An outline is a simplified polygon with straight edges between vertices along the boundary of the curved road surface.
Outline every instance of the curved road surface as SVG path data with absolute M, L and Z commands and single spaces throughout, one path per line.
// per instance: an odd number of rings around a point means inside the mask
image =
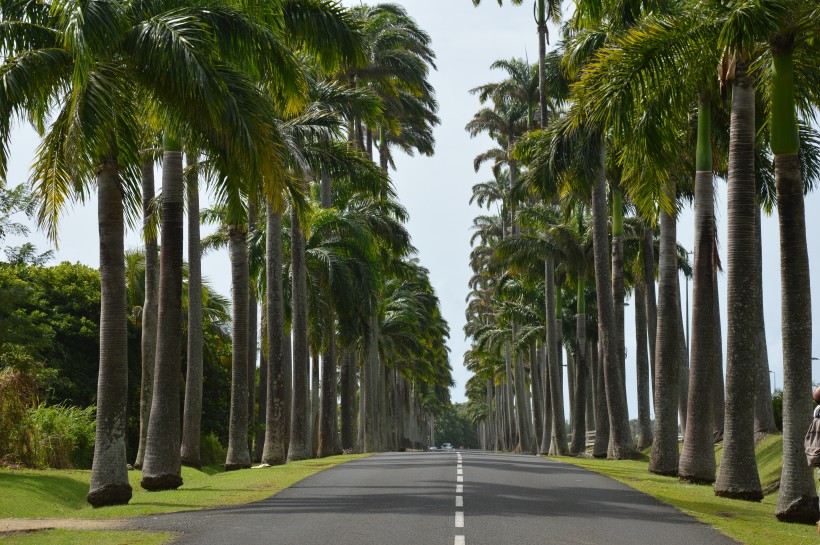
M 467 451 L 457 452 L 394 453 L 378 455 L 340 465 L 306 479 L 266 500 L 238 507 L 138 518 L 139 528 L 180 532 L 182 537 L 175 543 L 206 545 L 496 545 L 503 544 L 526 545 L 738 545 L 734 541 L 690 517 L 624 485 L 578 467 L 531 456 L 507 455 Z

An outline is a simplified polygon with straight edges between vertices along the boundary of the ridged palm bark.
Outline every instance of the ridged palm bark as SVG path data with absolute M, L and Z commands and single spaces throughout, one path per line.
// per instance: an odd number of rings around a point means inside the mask
M 597 458 L 603 458 L 607 456 L 607 452 L 609 440 L 609 421 L 608 410 L 606 402 L 606 392 L 603 368 L 604 363 L 603 358 L 603 354 L 600 348 L 600 341 L 593 343 L 594 353 L 590 353 L 593 370 L 594 410 L 596 427 L 593 448 L 593 456 Z M 599 340 L 602 336 L 601 327 L 599 322 L 598 332 Z
M 572 440 L 569 453 L 577 455 L 585 451 L 586 429 L 586 418 L 585 418 L 587 382 L 586 324 L 585 280 L 583 271 L 578 274 L 577 283 L 576 339 L 575 383 L 574 381 L 575 392 L 573 400 Z
M 686 336 L 684 328 L 685 320 L 683 312 L 681 290 L 679 276 L 676 285 L 677 292 L 678 316 L 677 324 L 678 356 L 678 372 L 679 376 L 678 385 L 679 390 L 678 397 L 678 412 L 681 435 L 685 435 L 687 424 L 689 385 L 689 351 L 687 345 Z
M 618 184 L 613 184 L 611 188 L 612 212 L 612 244 L 611 248 L 612 256 L 611 264 L 612 268 L 611 278 L 614 315 L 614 337 L 616 344 L 616 350 L 624 393 L 626 397 L 626 371 L 625 364 L 626 356 L 625 349 L 624 316 L 625 289 L 624 282 L 623 227 L 623 200 L 621 188 Z
M 505 371 L 504 392 L 505 403 L 506 407 L 505 419 L 506 425 L 505 442 L 508 448 L 513 449 L 518 443 L 519 438 L 516 411 L 518 407 L 514 406 L 514 396 L 513 391 L 514 379 L 512 369 L 512 357 L 510 343 L 506 342 L 504 350 Z
M 715 481 L 715 461 L 713 436 L 712 406 L 714 369 L 717 362 L 714 351 L 714 326 L 713 322 L 715 288 L 713 284 L 715 227 L 711 143 L 711 106 L 707 98 L 701 98 L 698 113 L 697 171 L 695 177 L 695 227 L 693 301 L 691 341 L 691 361 L 689 375 L 688 417 L 679 464 L 679 475 L 681 479 L 690 482 L 707 484 Z
M 182 464 L 197 468 L 201 466 L 200 447 L 202 405 L 203 355 L 203 323 L 201 257 L 199 203 L 198 176 L 195 170 L 197 161 L 196 155 L 188 154 L 187 159 L 189 170 L 187 177 L 188 247 L 188 316 L 187 361 L 183 421 L 182 441 L 180 455 Z
M 756 434 L 773 434 L 779 431 L 775 423 L 771 392 L 770 372 L 768 358 L 763 304 L 762 266 L 761 213 L 759 205 L 756 210 L 755 225 L 756 252 L 755 281 L 756 292 L 755 297 L 755 311 L 757 338 L 757 347 L 756 351 L 757 359 L 757 372 L 755 386 L 755 405 L 754 414 Z
M 182 484 L 180 452 L 180 369 L 182 350 L 182 278 L 183 256 L 183 177 L 182 154 L 178 141 L 166 134 L 164 141 L 162 180 L 162 212 L 159 296 L 156 359 L 153 392 L 141 485 L 145 490 L 162 490 L 178 488 Z
M 722 332 L 717 275 L 717 268 L 713 272 L 713 284 L 715 292 L 714 297 L 714 313 L 713 322 L 715 325 L 713 333 L 713 350 L 716 358 L 713 379 L 712 396 L 713 426 L 713 438 L 715 443 L 722 441 L 724 433 L 725 401 Z
M 284 314 L 284 303 L 282 273 L 282 211 L 275 211 L 271 203 L 266 203 L 266 276 L 267 350 L 268 372 L 267 381 L 268 399 L 266 407 L 265 439 L 261 462 L 270 465 L 280 465 L 286 463 L 287 453 L 287 400 L 286 391 L 291 388 L 287 380 L 285 367 L 291 365 L 285 353 Z
M 715 495 L 759 502 L 763 497 L 754 451 L 754 401 L 753 396 L 756 371 L 756 333 L 754 325 L 754 277 L 748 273 L 755 268 L 755 252 L 754 233 L 756 201 L 754 160 L 755 132 L 754 84 L 747 73 L 748 61 L 740 59 L 737 63 L 732 95 L 727 201 L 728 205 L 727 270 L 727 309 L 728 321 L 727 344 L 725 424 L 724 447 L 719 473 L 715 486 Z
M 649 471 L 663 475 L 677 475 L 679 458 L 678 445 L 678 423 L 677 419 L 678 407 L 679 356 L 678 325 L 679 314 L 677 298 L 678 292 L 678 275 L 676 245 L 676 218 L 665 211 L 660 210 L 659 291 L 657 310 L 658 317 L 656 347 L 656 366 L 654 384 L 655 418 L 653 443 Z M 672 181 L 667 190 L 674 201 L 675 189 Z
M 260 345 L 259 378 L 256 395 L 257 402 L 254 435 L 253 436 L 253 460 L 261 462 L 264 449 L 266 423 L 269 364 L 267 353 L 268 336 L 267 332 L 268 326 L 267 299 L 264 293 L 261 300 L 260 326 L 259 331 Z
M 354 413 L 352 409 L 355 403 L 355 398 L 353 394 L 352 382 L 355 380 L 355 367 L 353 367 L 351 354 L 348 349 L 341 349 L 340 382 L 340 435 L 341 447 L 343 451 L 351 450 L 355 447 L 354 432 Z
M 538 350 L 534 342 L 530 348 L 530 353 L 529 357 L 530 365 L 530 380 L 532 403 L 533 433 L 532 445 L 535 450 L 539 449 L 543 430 L 543 405 L 542 394 L 543 390 L 542 383 L 542 375 L 543 371 L 540 367 L 540 362 L 538 356 Z
M 118 174 L 118 163 L 114 160 L 108 160 L 98 167 L 97 177 L 98 187 L 98 222 L 100 242 L 100 270 L 101 292 L 100 327 L 100 363 L 97 390 L 97 418 L 93 464 L 91 474 L 90 490 L 86 500 L 95 507 L 128 503 L 133 495 L 128 479 L 126 455 L 127 355 L 126 295 L 124 245 L 123 197 Z
M 311 453 L 311 457 L 316 457 L 319 435 L 319 396 L 320 380 L 319 376 L 320 364 L 320 360 L 318 352 L 312 352 L 311 363 L 311 376 L 309 393 L 310 401 L 310 408 L 309 413 L 310 417 L 309 448 Z
M 558 331 L 556 325 L 556 311 L 554 258 L 550 256 L 545 260 L 545 288 L 547 333 L 546 337 L 547 355 L 547 361 L 549 376 L 549 384 L 552 439 L 549 452 L 560 455 L 566 455 L 568 451 L 561 375 L 563 369 L 561 365 L 560 350 L 558 343 Z
M 247 244 L 247 232 L 242 225 L 228 225 L 228 231 L 232 287 L 232 346 L 231 399 L 230 404 L 229 435 L 225 467 L 226 471 L 250 468 L 251 462 L 248 441 L 248 423 L 249 417 L 247 400 L 248 396 L 248 360 L 249 274 Z
M 285 404 L 284 408 L 285 414 L 285 441 L 286 453 L 289 449 L 291 432 L 291 425 L 293 402 L 293 359 L 292 332 L 292 327 L 289 329 L 286 324 L 284 332 L 283 360 L 285 391 Z M 283 305 L 287 304 L 283 297 Z
M 309 400 L 308 396 L 309 378 L 309 356 L 307 310 L 307 276 L 305 250 L 305 236 L 301 227 L 296 207 L 292 207 L 291 214 L 292 294 L 293 338 L 292 343 L 293 365 L 293 393 L 291 410 L 289 447 L 287 461 L 293 461 L 311 458 L 309 430 Z
M 247 353 L 248 358 L 247 371 L 248 393 L 248 438 L 249 452 L 253 455 L 253 439 L 255 432 L 256 384 L 258 340 L 257 336 L 258 316 L 258 305 L 255 288 L 249 281 L 248 316 L 248 333 L 247 340 L 248 344 Z M 249 203 L 248 212 L 248 241 L 257 227 L 257 210 L 254 203 Z
M 654 239 L 654 229 L 646 222 L 641 242 L 642 246 L 644 283 L 646 290 L 646 314 L 648 330 L 648 338 L 650 369 L 650 378 L 652 390 L 654 389 L 656 366 L 657 311 L 656 287 L 655 278 Z M 652 401 L 654 409 L 654 395 Z
M 605 189 L 605 151 L 603 142 L 600 144 L 600 160 L 592 193 L 592 215 L 594 260 L 596 291 L 598 295 L 598 312 L 601 350 L 603 357 L 603 371 L 609 422 L 609 442 L 606 456 L 611 459 L 625 459 L 634 456 L 634 444 L 629 424 L 625 392 L 623 387 L 617 350 L 617 343 L 612 293 L 610 281 L 609 243 Z
M 770 125 L 771 133 L 770 143 L 774 157 L 780 239 L 781 305 L 783 345 L 783 462 L 776 512 L 778 520 L 814 524 L 820 516 L 816 487 L 813 481 L 813 471 L 806 463 L 803 448 L 803 436 L 810 422 L 812 402 L 807 395 L 811 387 L 811 360 L 812 338 L 811 295 L 802 174 L 798 155 L 799 141 L 794 92 L 794 62 L 793 57 L 794 35 L 776 36 L 772 42 L 773 72 Z
M 587 378 L 586 387 L 586 432 L 596 431 L 596 417 L 595 408 L 594 389 L 593 385 L 594 379 L 594 364 L 597 360 L 597 342 L 587 337 L 586 358 L 586 374 Z
M 526 409 L 526 403 L 525 399 L 527 395 L 526 384 L 522 354 L 514 352 L 513 356 L 515 369 L 514 383 L 516 402 L 516 426 L 519 440 L 517 445 L 520 449 L 521 453 L 534 453 L 529 435 L 530 425 L 529 414 Z M 514 339 L 517 335 L 517 328 L 514 322 L 512 328 Z
M 336 453 L 337 435 L 337 378 L 335 321 L 333 315 L 327 317 L 329 324 L 329 335 L 328 344 L 322 358 L 322 369 L 321 400 L 319 430 L 319 441 L 317 451 L 319 457 L 329 456 Z M 323 172 L 321 178 L 321 207 L 326 208 L 332 207 L 331 179 L 327 172 Z
M 638 282 L 634 287 L 634 303 L 636 339 L 636 350 L 635 357 L 636 361 L 638 412 L 639 431 L 637 445 L 638 450 L 644 450 L 652 445 L 652 426 L 650 414 L 650 390 L 649 386 L 650 376 L 649 365 L 650 367 L 647 345 L 646 292 L 645 282 Z
M 139 445 L 134 465 L 135 469 L 142 469 L 150 415 L 155 361 L 158 309 L 158 246 L 156 237 L 152 236 L 145 239 L 145 259 L 144 288 L 145 294 L 142 313 L 141 352 L 140 416 Z M 148 152 L 144 152 L 142 160 L 142 199 L 144 232 L 151 220 L 152 212 L 152 203 L 155 193 L 154 163 Z

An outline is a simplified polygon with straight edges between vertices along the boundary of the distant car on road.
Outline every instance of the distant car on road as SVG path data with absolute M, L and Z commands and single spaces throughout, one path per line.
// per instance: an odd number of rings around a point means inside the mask
M 428 450 L 431 451 L 437 451 L 438 449 L 439 448 L 434 445 L 431 445 Z
M 441 447 L 441 450 L 446 451 L 452 451 L 453 449 L 453 448 L 452 444 L 448 443 L 444 443 Z

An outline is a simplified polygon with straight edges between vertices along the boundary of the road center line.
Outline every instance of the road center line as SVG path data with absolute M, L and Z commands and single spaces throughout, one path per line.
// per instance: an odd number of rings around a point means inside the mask
M 463 528 L 464 526 L 464 512 L 462 511 L 456 511 L 455 514 L 455 527 L 458 528 Z
M 459 496 L 456 496 L 456 507 L 463 507 L 463 496 Z
M 459 468 L 457 468 L 457 475 L 463 475 L 463 469 Z
M 465 536 L 461 535 L 455 535 L 454 545 L 465 545 Z
M 456 493 L 459 494 L 463 494 L 463 484 L 458 484 L 456 488 Z
M 457 483 L 463 483 L 463 475 L 458 475 L 457 478 Z

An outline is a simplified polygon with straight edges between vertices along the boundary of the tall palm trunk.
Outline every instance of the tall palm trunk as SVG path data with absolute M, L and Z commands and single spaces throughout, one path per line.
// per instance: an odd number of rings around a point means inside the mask
M 698 115 L 697 171 L 695 177 L 695 230 L 693 296 L 691 342 L 691 360 L 689 374 L 688 415 L 679 467 L 680 479 L 703 484 L 714 482 L 715 476 L 712 411 L 714 369 L 717 363 L 714 351 L 714 299 L 715 291 L 713 283 L 715 226 L 711 144 L 711 106 L 707 98 L 701 98 Z
M 197 468 L 201 466 L 200 447 L 202 403 L 203 355 L 203 321 L 200 230 L 198 176 L 195 170 L 197 161 L 196 155 L 188 154 L 187 158 L 190 171 L 187 177 L 188 231 L 188 320 L 187 361 L 182 441 L 180 457 L 183 464 Z
M 285 453 L 289 451 L 291 432 L 291 425 L 293 402 L 293 366 L 292 326 L 290 329 L 285 323 L 284 328 L 283 361 L 285 392 L 284 400 L 285 428 Z M 287 304 L 283 297 L 283 306 Z
M 100 312 L 100 361 L 97 388 L 97 412 L 94 453 L 88 502 L 95 507 L 128 503 L 132 496 L 132 489 L 128 479 L 126 455 L 127 357 L 127 322 L 124 244 L 123 196 L 118 175 L 118 165 L 116 160 L 109 160 L 100 165 L 97 172 L 98 190 L 98 218 L 100 257 L 101 303 Z
M 311 364 L 311 376 L 310 397 L 311 401 L 310 412 L 310 449 L 312 457 L 316 457 L 317 453 L 319 437 L 319 427 L 320 409 L 319 405 L 320 401 L 319 397 L 320 391 L 320 359 L 318 351 L 312 353 Z
M 625 297 L 624 274 L 623 233 L 623 213 L 622 192 L 618 184 L 614 183 L 611 188 L 612 204 L 612 289 L 614 316 L 614 334 L 617 355 L 624 394 L 626 396 L 625 340 L 624 327 L 624 307 Z
M 647 222 L 644 227 L 643 236 L 641 242 L 642 246 L 644 279 L 646 291 L 646 314 L 648 329 L 649 352 L 650 368 L 650 378 L 651 388 L 654 390 L 656 367 L 657 310 L 655 278 L 654 239 L 654 230 Z M 651 397 L 653 405 L 654 409 L 654 398 Z
M 678 398 L 678 409 L 681 435 L 685 435 L 685 431 L 687 426 L 687 410 L 689 390 L 689 354 L 684 327 L 685 319 L 683 314 L 682 301 L 679 276 L 676 284 L 678 309 L 677 307 L 678 318 L 677 322 L 678 358 L 678 370 L 679 378 L 678 385 L 679 389 Z
M 568 451 L 563 396 L 562 371 L 558 333 L 556 325 L 556 295 L 554 261 L 553 257 L 547 257 L 545 265 L 546 331 L 547 361 L 549 374 L 550 406 L 552 418 L 552 437 L 551 452 L 560 455 L 566 455 Z
M 678 423 L 677 419 L 678 405 L 679 357 L 678 324 L 679 314 L 677 298 L 678 292 L 678 275 L 676 245 L 676 218 L 661 209 L 660 217 L 659 284 L 657 336 L 656 343 L 656 364 L 654 388 L 655 414 L 654 437 L 649 468 L 650 472 L 665 475 L 677 475 L 679 458 L 678 445 Z M 674 182 L 669 181 L 668 194 L 674 203 L 675 193 Z
M 515 416 L 516 409 L 513 405 L 513 390 L 514 380 L 512 370 L 512 357 L 510 343 L 509 341 L 505 345 L 505 390 L 507 434 L 507 446 L 512 448 L 516 445 L 518 440 L 517 425 L 517 420 Z
M 145 244 L 144 302 L 142 316 L 141 356 L 140 415 L 139 446 L 134 465 L 136 469 L 142 469 L 149 421 L 153 386 L 156 346 L 158 304 L 157 299 L 158 293 L 158 246 L 156 237 L 146 237 Z M 152 201 L 155 195 L 154 182 L 154 165 L 149 153 L 145 151 L 142 160 L 142 199 L 144 232 L 151 220 L 152 210 Z
M 249 279 L 248 318 L 248 335 L 247 339 L 248 345 L 247 353 L 248 359 L 247 371 L 248 393 L 248 438 L 249 452 L 253 455 L 253 438 L 255 434 L 256 380 L 258 341 L 257 335 L 258 317 L 258 305 L 255 286 Z M 257 210 L 255 204 L 251 201 L 248 208 L 248 233 L 247 240 L 250 240 L 251 236 L 256 229 L 257 219 Z
M 638 437 L 637 448 L 642 451 L 652 445 L 652 426 L 650 412 L 650 392 L 649 385 L 650 377 L 647 344 L 646 293 L 646 288 L 644 282 L 637 282 L 634 288 L 634 303 L 636 338 L 636 360 L 639 436 Z
M 755 385 L 755 434 L 769 434 L 778 433 L 774 417 L 771 393 L 770 371 L 768 362 L 767 345 L 763 307 L 762 264 L 761 213 L 759 205 L 756 210 L 755 227 L 756 250 L 755 255 L 756 262 L 755 271 L 755 311 L 757 338 L 757 373 Z
M 607 456 L 612 459 L 624 459 L 634 456 L 634 445 L 629 423 L 625 392 L 623 387 L 617 350 L 618 346 L 614 321 L 615 317 L 610 281 L 609 250 L 605 188 L 605 151 L 602 137 L 600 148 L 600 162 L 592 194 L 593 240 L 596 289 L 598 296 L 598 308 L 601 350 L 603 354 L 603 371 L 609 420 L 609 442 Z
M 183 229 L 183 180 L 182 153 L 178 142 L 166 134 L 164 145 L 162 180 L 162 213 L 159 296 L 156 359 L 152 401 L 141 485 L 145 490 L 161 490 L 178 488 L 182 484 L 180 450 L 180 384 L 181 376 Z
M 813 470 L 807 466 L 804 456 L 802 438 L 810 422 L 812 404 L 807 394 L 811 387 L 811 360 L 812 338 L 811 295 L 806 233 L 804 201 L 800 162 L 798 155 L 799 139 L 795 110 L 793 64 L 793 37 L 789 36 L 776 41 L 772 48 L 774 60 L 771 119 L 771 147 L 775 157 L 775 172 L 780 233 L 781 299 L 783 350 L 783 462 L 776 514 L 779 520 L 814 524 L 818 518 L 818 498 L 812 476 Z
M 309 408 L 307 395 L 309 374 L 309 358 L 307 308 L 307 277 L 305 251 L 305 237 L 300 225 L 300 220 L 295 206 L 292 206 L 291 213 L 292 292 L 293 342 L 292 348 L 293 358 L 293 391 L 291 412 L 290 439 L 287 460 L 292 461 L 310 458 L 311 454 L 309 446 Z
M 355 369 L 352 364 L 352 360 L 350 350 L 342 348 L 341 355 L 340 384 L 340 403 L 341 407 L 340 422 L 340 432 L 341 446 L 343 451 L 353 450 L 355 443 L 353 432 L 354 430 L 354 413 L 352 410 L 355 400 L 352 384 L 355 379 Z
M 266 419 L 268 396 L 268 377 L 270 365 L 267 355 L 268 335 L 267 331 L 268 329 L 267 322 L 268 318 L 267 307 L 267 297 L 263 294 L 261 301 L 261 316 L 259 333 L 260 337 L 260 353 L 259 380 L 257 390 L 257 406 L 254 435 L 253 436 L 253 459 L 261 463 L 264 450 Z
M 534 342 L 530 348 L 530 379 L 533 410 L 533 429 L 534 435 L 532 441 L 532 446 L 536 449 L 539 447 L 543 431 L 543 412 L 542 393 L 543 389 L 542 384 L 542 372 L 538 356 L 538 350 Z
M 595 437 L 593 447 L 593 456 L 597 458 L 603 458 L 607 456 L 607 452 L 610 432 L 609 427 L 609 418 L 606 400 L 606 392 L 603 367 L 604 365 L 604 356 L 603 352 L 600 348 L 600 341 L 593 343 L 594 353 L 590 354 L 591 358 L 591 363 L 594 370 L 594 409 L 596 426 L 595 429 Z M 599 322 L 598 333 L 599 340 L 603 336 Z
M 522 453 L 529 453 L 532 449 L 529 433 L 529 414 L 526 410 L 525 396 L 527 396 L 526 387 L 526 381 L 524 375 L 523 357 L 520 353 L 513 353 L 515 369 L 514 384 L 516 400 L 516 427 L 518 431 L 519 440 L 518 445 Z M 517 327 L 515 322 L 512 323 L 512 331 L 514 342 L 517 335 Z
M 249 278 L 247 244 L 247 233 L 243 226 L 229 225 L 228 230 L 232 286 L 232 361 L 229 436 L 225 467 L 226 471 L 250 468 L 251 462 L 248 441 L 248 422 L 250 415 L 248 411 L 248 358 Z
M 714 297 L 714 313 L 713 324 L 715 324 L 713 335 L 713 350 L 716 358 L 713 379 L 713 385 L 712 390 L 713 396 L 712 400 L 713 420 L 713 438 L 716 443 L 722 441 L 724 433 L 725 398 L 722 333 L 719 293 L 717 279 L 717 268 L 713 272 L 713 283 L 715 292 Z
M 754 325 L 754 304 L 755 288 L 753 274 L 748 274 L 755 268 L 755 175 L 754 160 L 755 138 L 755 110 L 753 81 L 747 74 L 748 62 L 742 59 L 737 62 L 736 75 L 732 95 L 727 201 L 728 205 L 728 227 L 727 307 L 728 320 L 724 449 L 715 489 L 715 495 L 759 502 L 763 497 L 754 451 L 754 388 L 756 369 L 756 333 Z
M 587 337 L 586 358 L 586 375 L 588 378 L 586 382 L 586 431 L 588 432 L 597 430 L 596 415 L 595 408 L 596 404 L 593 384 L 595 375 L 593 371 L 597 362 L 597 342 L 593 339 Z M 609 441 L 607 439 L 604 444 Z
M 284 302 L 282 276 L 282 212 L 274 209 L 270 202 L 266 206 L 266 279 L 267 347 L 268 373 L 267 382 L 268 398 L 266 410 L 265 440 L 261 463 L 271 465 L 280 465 L 286 463 L 287 449 L 287 401 L 286 391 L 291 389 L 287 380 L 285 367 L 291 365 L 285 353 L 284 314 Z
M 577 282 L 576 338 L 576 348 L 575 379 L 574 383 L 575 391 L 573 400 L 572 441 L 570 452 L 577 455 L 585 451 L 586 427 L 585 409 L 586 405 L 586 371 L 587 367 L 586 356 L 586 312 L 585 289 L 585 279 L 583 271 L 579 271 Z
M 327 317 L 329 324 L 329 336 L 328 345 L 322 358 L 322 373 L 320 419 L 319 440 L 317 451 L 319 458 L 335 454 L 337 439 L 337 385 L 335 320 L 333 314 Z M 323 208 L 330 208 L 332 204 L 331 179 L 328 173 L 323 170 L 321 178 L 321 204 Z

